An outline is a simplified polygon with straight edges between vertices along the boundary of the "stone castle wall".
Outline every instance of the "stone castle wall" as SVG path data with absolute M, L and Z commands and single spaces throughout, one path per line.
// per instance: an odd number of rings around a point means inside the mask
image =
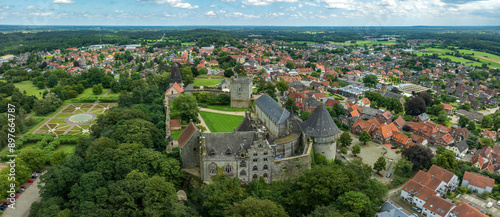
M 275 181 L 290 179 L 294 179 L 304 173 L 306 170 L 311 169 L 311 156 L 312 144 L 308 144 L 306 148 L 306 152 L 302 155 L 276 160 L 273 163 L 273 175 L 272 180 Z

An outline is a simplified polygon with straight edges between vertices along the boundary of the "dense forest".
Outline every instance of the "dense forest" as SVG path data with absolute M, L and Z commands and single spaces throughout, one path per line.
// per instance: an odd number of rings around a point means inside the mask
M 500 55 L 500 27 L 202 27 L 107 27 L 103 28 L 97 27 L 32 27 L 24 29 L 18 26 L 0 26 L 0 31 L 10 33 L 0 33 L 0 55 L 9 54 L 19 54 L 27 52 L 60 49 L 87 46 L 94 44 L 113 44 L 120 45 L 136 43 L 146 44 L 153 40 L 159 40 L 165 33 L 164 40 L 154 45 L 155 47 L 174 46 L 181 46 L 181 42 L 193 42 L 201 46 L 208 46 L 213 42 L 219 45 L 245 38 L 281 40 L 286 42 L 299 41 L 309 41 L 321 43 L 363 40 L 365 36 L 380 37 L 384 35 L 401 35 L 400 41 L 411 39 L 434 39 L 444 41 L 443 46 L 456 46 L 460 48 L 473 49 Z M 24 33 L 20 31 L 27 31 L 32 33 Z

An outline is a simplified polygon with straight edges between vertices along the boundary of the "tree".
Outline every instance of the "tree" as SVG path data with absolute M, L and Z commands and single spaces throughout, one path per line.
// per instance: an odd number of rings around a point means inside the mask
M 416 116 L 426 112 L 427 108 L 426 109 L 426 105 L 423 99 L 417 96 L 415 96 L 409 99 L 405 104 L 406 114 L 414 116 Z
M 101 84 L 96 84 L 98 85 L 94 85 L 92 89 L 92 91 L 94 95 L 98 95 L 102 94 L 103 90 L 103 88 Z
M 416 171 L 420 169 L 420 168 L 424 168 L 428 167 L 430 163 L 432 158 L 432 154 L 431 150 L 420 145 L 413 145 L 408 148 L 403 150 L 402 155 L 403 156 L 407 158 L 413 165 L 413 171 Z
M 378 174 L 381 171 L 386 169 L 386 161 L 384 157 L 382 156 L 380 156 L 374 164 L 374 168 L 377 172 Z
M 361 134 L 359 138 L 359 141 L 363 142 L 366 145 L 367 142 L 371 141 L 371 136 L 368 132 L 364 130 Z
M 331 206 L 317 206 L 312 213 L 307 216 L 309 217 L 344 217 L 339 210 L 334 207 L 335 206 L 329 205 Z
M 437 165 L 445 169 L 453 171 L 457 168 L 458 164 L 456 157 L 453 151 L 449 150 L 445 150 L 445 151 L 437 156 Z
M 494 129 L 495 130 L 496 130 L 500 129 L 500 116 L 495 117 L 493 120 L 493 124 L 492 122 Z
M 221 174 L 217 174 L 217 176 L 213 177 L 212 176 L 213 182 L 204 189 L 202 193 L 204 199 L 203 206 L 208 208 L 208 214 L 211 216 L 224 216 L 225 209 L 232 206 L 236 203 L 240 202 L 243 198 L 243 193 L 244 189 L 242 188 L 238 178 L 234 178 L 230 179 L 226 177 Z
M 48 77 L 47 86 L 50 88 L 52 88 L 58 84 L 58 80 L 56 76 L 55 75 L 51 75 Z
M 299 107 L 296 104 L 295 100 L 291 97 L 287 97 L 287 99 L 285 103 L 285 108 L 289 111 L 291 112 L 291 109 L 293 109 L 294 114 L 298 114 Z
M 471 120 L 468 125 L 467 128 L 471 133 L 474 133 L 476 130 L 476 125 L 475 121 Z
M 413 165 L 407 158 L 403 157 L 396 163 L 395 175 L 396 174 L 403 177 L 409 177 L 412 171 Z
M 482 120 L 481 121 L 481 127 L 486 128 L 492 127 L 491 126 L 493 122 L 493 120 L 491 116 L 484 116 Z
M 308 119 L 311 115 L 311 113 L 307 111 L 302 111 L 300 114 L 300 119 L 304 121 Z
M 208 73 L 208 70 L 206 68 L 202 68 L 198 70 L 199 75 L 204 75 Z
M 44 89 L 45 87 L 45 83 L 42 81 L 38 81 L 36 85 L 38 89 Z
M 286 66 L 286 67 L 290 69 L 294 69 L 295 67 L 295 66 L 294 62 L 290 61 L 287 61 Z
M 282 94 L 287 90 L 289 89 L 289 85 L 288 84 L 284 79 L 281 78 L 277 81 L 276 81 L 275 85 L 276 87 L 280 92 Z
M 370 87 L 375 87 L 378 83 L 378 79 L 376 75 L 368 75 L 363 78 L 363 84 L 364 82 L 365 86 Z
M 469 118 L 463 115 L 460 115 L 460 117 L 458 121 L 458 122 L 461 128 L 462 126 L 462 128 L 466 127 L 470 120 L 469 119 Z
M 347 148 L 343 147 L 342 147 L 339 152 L 339 153 L 343 154 L 347 154 L 348 153 Z
M 36 169 L 39 169 L 46 165 L 47 160 L 43 151 L 39 148 L 34 149 L 30 148 L 25 148 L 27 149 L 22 149 L 18 155 L 18 158 L 22 159 L 28 166 L 32 171 Z
M 342 133 L 338 141 L 342 146 L 346 147 L 351 145 L 352 141 L 352 139 L 348 131 L 344 131 L 344 133 Z
M 338 203 L 347 208 L 351 211 L 362 216 L 372 216 L 376 213 L 375 212 L 372 207 L 372 203 L 370 199 L 364 194 L 360 192 L 354 191 L 350 191 L 345 193 L 338 198 Z
M 62 103 L 62 101 L 58 98 L 56 94 L 52 92 L 51 92 L 46 95 L 44 100 L 41 100 L 35 101 L 34 106 L 34 110 L 35 110 L 37 114 L 47 114 L 47 113 L 55 111 Z
M 421 92 L 419 95 L 420 98 L 424 101 L 426 106 L 428 107 L 431 106 L 432 101 L 432 97 L 429 93 L 425 92 Z
M 284 208 L 272 201 L 268 200 L 263 200 L 251 197 L 249 197 L 239 203 L 234 203 L 234 205 L 228 207 L 225 211 L 225 216 L 241 217 L 245 216 L 246 217 L 276 217 L 274 216 L 281 217 L 286 217 L 289 215 L 285 212 Z
M 67 156 L 66 152 L 62 151 L 64 150 L 60 150 L 53 153 L 50 159 L 50 164 L 55 167 L 62 165 L 66 156 Z
M 177 111 L 181 112 L 181 119 L 184 121 L 188 122 L 192 119 L 194 122 L 198 122 L 198 105 L 196 99 L 193 95 L 189 94 L 181 94 L 181 95 L 175 98 L 172 103 L 172 108 Z
M 356 155 L 359 154 L 361 150 L 361 147 L 357 144 L 352 147 L 352 152 L 354 156 L 358 156 Z
M 471 104 L 468 102 L 463 103 L 460 107 L 460 108 L 464 109 L 468 111 L 470 111 L 471 107 Z
M 224 76 L 229 78 L 233 76 L 234 74 L 233 70 L 229 69 L 226 69 L 224 72 Z

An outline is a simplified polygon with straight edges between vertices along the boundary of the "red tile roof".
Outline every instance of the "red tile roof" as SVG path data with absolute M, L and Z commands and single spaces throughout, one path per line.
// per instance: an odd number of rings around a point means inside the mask
M 178 138 L 177 140 L 180 148 L 184 148 L 183 147 L 189 140 L 195 132 L 199 130 L 193 122 L 190 122 L 186 128 L 181 134 Z
M 473 173 L 466 171 L 464 174 L 463 180 L 467 180 L 469 181 L 469 185 L 472 185 L 481 188 L 486 189 L 484 188 L 489 187 L 493 188 L 494 186 L 495 180 L 491 178 L 474 173 Z
M 473 207 L 467 203 L 462 201 L 463 202 L 458 203 L 458 205 L 453 209 L 452 213 L 454 213 L 456 217 L 469 217 L 473 216 L 474 217 L 486 217 L 488 216 L 482 213 L 477 209 Z

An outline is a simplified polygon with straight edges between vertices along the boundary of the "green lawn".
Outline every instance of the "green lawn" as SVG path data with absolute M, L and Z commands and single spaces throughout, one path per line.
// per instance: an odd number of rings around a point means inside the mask
M 230 105 L 207 105 L 207 108 L 210 109 L 224 111 L 244 111 L 249 109 L 247 108 L 231 108 Z
M 204 120 L 207 126 L 211 132 L 233 132 L 235 127 L 237 127 L 243 119 L 243 116 L 228 115 L 215 113 L 207 112 L 200 111 L 200 114 Z
M 28 97 L 33 95 L 37 97 L 38 99 L 42 99 L 42 95 L 45 90 L 46 89 L 39 89 L 35 86 L 33 85 L 32 81 L 22 81 L 24 82 L 16 83 L 14 84 L 16 88 L 18 88 L 22 94 L 25 90 Z
M 36 114 L 32 116 L 34 117 L 51 117 L 58 113 L 58 112 L 63 110 L 67 105 L 68 104 L 62 104 L 56 111 L 43 115 L 38 115 Z
M 477 51 L 471 50 L 459 49 L 458 51 L 462 53 L 469 54 L 474 54 L 474 58 L 475 57 L 480 59 L 480 63 L 475 61 L 471 64 L 469 63 L 469 65 L 477 66 L 481 66 L 483 64 L 481 63 L 486 63 L 494 67 L 500 67 L 500 56 L 484 52 Z M 448 55 L 444 55 L 446 52 L 451 53 L 455 52 L 453 51 L 448 49 L 434 48 L 427 48 L 427 50 L 430 51 L 426 54 L 437 53 L 443 56 L 440 57 L 447 57 L 454 61 L 462 63 L 469 62 L 472 61 L 458 57 Z M 417 55 L 422 55 L 426 53 L 421 53 Z M 485 59 L 483 58 L 488 58 L 492 60 Z
M 258 93 L 258 89 L 257 88 L 253 88 L 252 91 L 254 93 Z
M 374 45 L 383 44 L 392 45 L 398 43 L 395 41 L 371 41 L 365 40 L 367 41 L 356 41 L 355 45 L 365 45 L 363 44 Z M 348 45 L 354 45 L 353 43 L 337 42 L 330 42 L 331 44 Z
M 95 97 L 103 96 L 109 89 L 103 88 L 103 89 L 102 93 L 98 95 L 94 95 L 92 91 L 92 88 L 86 88 L 83 93 L 78 95 L 76 98 L 70 99 L 65 100 L 64 103 L 68 103 L 72 102 L 72 100 L 80 98 Z M 111 91 L 110 94 L 112 93 Z M 109 97 L 109 94 L 108 95 Z
M 205 86 L 207 87 L 212 86 L 216 86 L 224 79 L 198 79 L 198 78 L 194 80 L 193 86 Z
M 121 93 L 120 92 L 116 93 L 115 93 L 112 91 L 111 91 L 105 96 L 108 97 L 119 97 Z
M 292 43 L 296 43 L 301 44 L 305 43 L 308 44 L 315 44 L 320 42 L 306 41 L 292 41 Z
M 72 144 L 70 145 L 60 145 L 54 150 L 57 151 L 62 150 L 66 153 L 69 154 L 74 153 L 74 152 L 76 148 L 76 144 Z
M 45 120 L 42 120 L 29 129 L 28 131 L 22 134 L 23 135 L 27 135 L 31 134 L 37 129 L 45 123 L 48 119 L 49 118 L 42 118 Z
M 224 79 L 224 76 L 214 75 L 200 75 L 195 78 L 197 79 Z
M 175 139 L 173 140 L 177 140 L 180 135 L 181 135 L 184 130 L 184 128 L 180 129 L 182 130 L 175 131 L 171 131 L 171 136 Z
M 184 46 L 194 45 L 196 43 L 192 42 L 182 42 L 181 45 Z

